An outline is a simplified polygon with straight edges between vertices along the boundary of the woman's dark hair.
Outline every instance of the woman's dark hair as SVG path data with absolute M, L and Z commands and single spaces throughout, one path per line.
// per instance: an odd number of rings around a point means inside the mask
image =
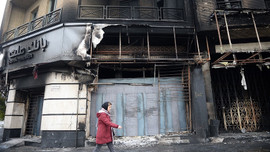
M 108 110 L 108 106 L 112 105 L 112 103 L 110 102 L 106 102 L 102 105 L 102 109 L 103 108 L 106 110 Z

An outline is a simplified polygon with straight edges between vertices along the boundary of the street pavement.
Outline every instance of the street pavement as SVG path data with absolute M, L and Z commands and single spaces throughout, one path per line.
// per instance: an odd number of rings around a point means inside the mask
M 233 133 L 221 134 L 217 137 L 212 137 L 207 139 L 205 143 L 200 143 L 192 142 L 192 140 L 188 143 L 181 143 L 159 142 L 158 144 L 152 145 L 137 144 L 137 146 L 127 146 L 115 145 L 115 150 L 118 152 L 270 152 L 270 132 L 263 132 L 259 133 L 253 132 L 255 133 L 235 134 Z M 25 146 L 25 144 L 18 144 L 7 149 L 0 149 L 0 152 L 92 152 L 95 147 L 93 144 L 86 144 L 86 147 L 72 148 L 41 148 L 40 144 L 35 144 L 31 146 Z M 102 148 L 101 152 L 108 152 L 109 150 L 105 144 Z M 18 139 L 13 141 L 24 140 L 22 139 Z M 34 142 L 36 139 L 31 138 Z M 0 146 L 5 144 L 3 142 Z M 166 140 L 170 140 L 168 137 Z M 146 141 L 141 140 L 145 143 Z M 145 146 L 138 146 L 143 145 Z
M 193 139 L 194 135 L 167 136 L 141 137 L 121 137 L 115 140 L 116 141 L 115 150 L 118 152 L 270 152 L 270 132 L 253 132 L 251 133 L 231 133 L 219 134 L 218 137 L 214 137 L 206 138 L 203 143 L 197 140 Z M 41 148 L 41 138 L 37 137 L 27 136 L 22 138 L 12 139 L 6 142 L 0 143 L 0 152 L 92 152 L 95 148 L 93 139 L 86 140 L 85 147 L 71 148 Z M 101 152 L 108 152 L 109 150 L 105 144 L 102 148 Z
M 116 152 L 270 152 L 270 142 L 268 141 L 241 141 L 241 142 L 219 143 L 215 143 L 193 144 L 183 144 L 163 145 L 159 145 L 148 147 L 125 148 L 121 148 L 115 147 Z M 44 148 L 29 146 L 21 146 L 17 147 L 13 147 L 2 152 L 91 152 L 94 150 L 94 146 L 87 147 L 73 148 Z M 109 151 L 107 147 L 103 146 L 101 152 L 107 152 Z

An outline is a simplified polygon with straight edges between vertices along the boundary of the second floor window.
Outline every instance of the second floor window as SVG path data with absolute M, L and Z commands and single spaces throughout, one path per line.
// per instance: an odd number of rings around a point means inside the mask
M 31 13 L 31 20 L 35 20 L 37 17 L 38 12 L 38 8 L 34 9 Z
M 241 0 L 216 0 L 217 4 L 217 9 L 237 9 L 242 7 L 241 4 Z
M 49 12 L 51 12 L 55 10 L 56 8 L 57 0 L 50 0 L 49 7 Z

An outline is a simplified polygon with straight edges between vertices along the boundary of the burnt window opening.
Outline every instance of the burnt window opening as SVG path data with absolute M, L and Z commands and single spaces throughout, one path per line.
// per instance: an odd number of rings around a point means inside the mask
M 99 78 L 137 78 L 149 78 L 154 77 L 154 65 L 101 65 L 99 69 Z
M 241 0 L 216 0 L 217 4 L 217 9 L 237 9 L 242 8 Z
M 139 6 L 139 4 L 138 0 L 121 0 L 120 2 L 120 6 Z
M 164 0 L 157 0 L 157 7 L 159 8 L 164 7 Z
M 265 4 L 267 9 L 270 9 L 270 0 L 265 0 Z
M 193 36 L 189 35 L 179 34 L 179 29 L 175 29 L 175 33 L 173 29 L 157 29 L 149 30 L 147 35 L 147 28 L 136 28 L 134 29 L 129 29 L 133 32 L 129 32 L 125 30 L 123 30 L 120 35 L 120 32 L 112 33 L 106 31 L 102 40 L 95 50 L 93 48 L 93 58 L 98 58 L 107 57 L 115 59 L 120 56 L 124 58 L 146 58 L 149 56 L 157 58 L 169 58 L 184 57 L 188 57 L 194 53 L 194 45 Z M 134 30 L 141 31 L 135 33 Z

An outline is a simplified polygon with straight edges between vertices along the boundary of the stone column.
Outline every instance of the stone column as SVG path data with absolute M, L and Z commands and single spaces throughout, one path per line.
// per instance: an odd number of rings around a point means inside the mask
M 14 88 L 12 84 L 10 87 L 10 89 L 8 95 L 8 97 L 6 107 L 5 117 L 4 126 L 3 141 L 7 141 L 10 138 L 17 138 L 21 136 L 21 131 L 22 131 L 24 115 L 25 107 L 25 102 L 27 102 L 23 100 L 22 94 Z
M 87 91 L 86 86 L 79 83 L 75 80 L 73 76 L 63 73 L 52 72 L 48 77 L 45 88 L 44 101 L 43 105 L 42 118 L 41 128 L 42 132 L 42 138 L 41 147 L 83 147 L 85 142 L 85 134 L 87 102 L 87 96 L 86 98 Z
M 208 113 L 208 119 L 209 117 L 208 122 L 210 123 L 211 118 L 212 120 L 216 119 L 216 115 L 214 103 L 212 88 L 211 81 L 210 64 L 210 62 L 205 63 L 202 67 L 202 70 L 205 84 L 206 100 L 207 107 Z

